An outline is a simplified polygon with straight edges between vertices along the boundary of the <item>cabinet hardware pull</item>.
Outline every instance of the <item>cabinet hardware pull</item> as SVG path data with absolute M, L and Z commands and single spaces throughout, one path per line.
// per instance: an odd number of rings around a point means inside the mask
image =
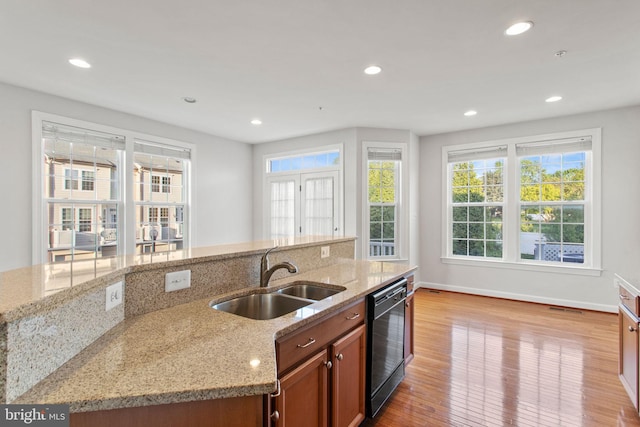
M 352 320 L 356 319 L 360 317 L 360 314 L 356 312 L 355 313 L 354 311 L 353 316 L 349 317 L 346 317 L 346 320 Z
M 628 326 L 629 333 L 630 332 L 634 332 L 636 329 L 632 326 Z
M 628 296 L 623 294 L 619 294 L 620 299 L 624 300 L 628 300 L 629 298 Z
M 277 422 L 279 420 L 280 416 L 279 411 L 275 410 L 271 415 L 271 419 L 275 422 Z
M 313 338 L 309 338 L 309 341 L 305 344 L 304 345 L 298 344 L 297 347 L 300 348 L 305 348 L 315 343 L 317 341 Z
M 336 359 L 340 361 L 343 360 L 344 357 L 342 353 L 339 353 L 336 357 Z
M 276 385 L 277 387 L 276 392 L 271 394 L 271 397 L 276 397 L 280 396 L 281 392 L 281 387 L 280 380 L 278 380 L 276 381 Z
M 332 363 L 331 361 L 327 361 L 326 363 L 325 361 L 325 364 L 327 368 L 327 369 L 331 369 L 332 367 Z

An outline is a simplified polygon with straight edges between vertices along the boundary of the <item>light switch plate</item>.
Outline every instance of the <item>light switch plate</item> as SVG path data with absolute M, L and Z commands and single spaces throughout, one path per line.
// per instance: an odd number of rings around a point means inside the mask
M 123 302 L 124 295 L 123 294 L 123 282 L 121 281 L 107 287 L 106 290 L 106 299 L 105 310 L 108 311 L 115 307 L 119 305 Z
M 326 258 L 330 256 L 330 246 L 322 246 L 321 249 L 321 258 Z
M 165 292 L 170 292 L 182 289 L 189 288 L 190 286 L 191 270 L 183 270 L 181 271 L 173 272 L 165 274 Z

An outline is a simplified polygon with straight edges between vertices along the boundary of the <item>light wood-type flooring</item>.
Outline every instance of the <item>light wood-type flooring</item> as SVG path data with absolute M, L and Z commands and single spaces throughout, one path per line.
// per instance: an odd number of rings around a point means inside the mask
M 361 426 L 525 426 L 529 427 L 546 426 L 640 426 L 640 419 L 618 379 L 618 315 L 581 310 L 555 308 L 545 305 L 468 295 L 419 289 L 415 298 L 415 357 L 407 369 L 405 379 L 375 419 L 365 421 Z

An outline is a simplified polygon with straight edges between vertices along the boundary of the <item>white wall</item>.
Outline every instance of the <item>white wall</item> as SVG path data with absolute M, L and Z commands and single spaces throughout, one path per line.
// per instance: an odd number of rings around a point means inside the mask
M 251 214 L 252 210 L 251 193 L 252 177 L 251 146 L 123 113 L 94 106 L 55 96 L 0 83 L 0 181 L 2 185 L 2 200 L 4 208 L 0 210 L 0 218 L 2 243 L 0 247 L 0 271 L 31 265 L 32 218 L 32 172 L 31 111 L 35 110 L 100 124 L 131 130 L 196 144 L 196 163 L 194 196 L 195 212 L 193 217 L 196 228 L 193 238 L 193 246 L 199 246 L 251 240 L 252 236 Z
M 612 311 L 616 310 L 617 294 L 613 284 L 613 274 L 617 273 L 636 285 L 640 285 L 640 192 L 639 180 L 640 150 L 640 106 L 606 111 L 425 137 L 420 138 L 420 200 L 422 248 L 420 267 L 424 286 L 444 289 L 576 307 Z M 442 146 L 591 128 L 602 127 L 602 259 L 603 273 L 597 277 L 446 264 L 441 263 L 442 181 L 441 150 Z
M 411 230 L 417 230 L 418 222 L 418 163 L 419 142 L 417 137 L 407 130 L 372 128 L 349 128 L 257 145 L 254 145 L 253 160 L 255 174 L 253 179 L 254 229 L 254 239 L 260 239 L 264 238 L 263 222 L 265 213 L 262 212 L 263 200 L 263 183 L 264 157 L 268 155 L 298 150 L 312 149 L 337 144 L 343 144 L 344 152 L 343 160 L 344 170 L 344 209 L 345 235 L 360 237 L 362 224 L 362 142 L 388 142 L 407 143 L 409 148 L 410 186 L 409 191 L 410 195 L 408 203 L 410 228 L 409 233 L 410 238 L 409 247 L 410 252 L 408 262 L 416 266 L 419 261 L 419 253 L 418 234 Z M 356 242 L 356 257 L 361 258 L 362 249 L 361 244 Z

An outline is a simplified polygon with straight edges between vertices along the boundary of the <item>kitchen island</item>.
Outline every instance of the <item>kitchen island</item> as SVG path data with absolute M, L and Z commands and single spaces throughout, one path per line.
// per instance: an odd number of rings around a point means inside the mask
M 290 282 L 302 280 L 344 286 L 346 290 L 285 315 L 271 320 L 254 320 L 211 309 L 210 302 L 255 291 L 255 285 L 218 293 L 209 296 L 138 314 L 127 316 L 57 369 L 9 403 L 62 403 L 70 405 L 71 412 L 76 413 L 228 399 L 263 396 L 275 391 L 277 379 L 275 340 L 295 330 L 333 313 L 400 277 L 411 273 L 415 269 L 407 265 L 384 262 L 359 261 L 345 257 L 338 257 L 325 266 L 302 268 L 300 273 L 274 279 L 269 286 L 274 289 L 284 287 Z M 328 244 L 326 240 L 293 244 L 290 249 L 306 248 L 315 251 L 317 245 Z M 194 261 L 190 258 L 185 264 L 170 265 L 171 268 L 183 268 Z M 353 243 L 348 239 L 338 239 L 330 243 Z M 80 319 L 89 325 L 93 319 Z M 125 297 L 125 304 L 136 304 Z M 293 251 L 290 260 L 297 262 Z M 161 262 L 154 267 L 167 267 Z M 32 317 L 29 309 L 22 309 Z M 129 285 L 125 274 L 125 287 Z M 40 326 L 39 331 L 48 330 Z

